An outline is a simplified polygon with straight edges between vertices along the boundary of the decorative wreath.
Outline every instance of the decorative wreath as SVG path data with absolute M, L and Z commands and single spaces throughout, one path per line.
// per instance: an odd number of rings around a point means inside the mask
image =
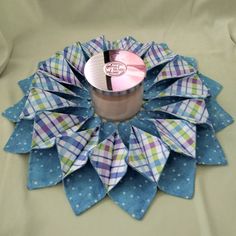
M 134 218 L 141 219 L 158 191 L 162 191 L 168 194 L 189 199 L 193 197 L 196 165 L 225 165 L 226 161 L 223 151 L 214 134 L 233 122 L 232 117 L 217 103 L 216 98 L 222 88 L 220 84 L 199 73 L 196 60 L 189 57 L 184 57 L 173 53 L 166 44 L 150 43 L 141 43 L 131 37 L 126 37 L 111 43 L 102 36 L 84 43 L 78 42 L 56 53 L 48 59 L 39 63 L 37 71 L 31 76 L 18 82 L 25 96 L 16 104 L 5 111 L 4 116 L 16 124 L 15 129 L 4 149 L 13 153 L 30 153 L 29 161 L 28 184 L 29 190 L 53 186 L 62 182 L 68 199 L 72 208 L 77 215 L 86 210 L 101 200 L 107 195 L 119 206 Z M 95 54 L 110 49 L 124 49 L 135 53 L 144 59 L 147 70 L 147 74 L 144 83 L 144 95 L 142 109 L 130 120 L 119 122 L 110 122 L 103 119 L 94 113 L 87 82 L 84 77 L 84 67 L 87 60 Z

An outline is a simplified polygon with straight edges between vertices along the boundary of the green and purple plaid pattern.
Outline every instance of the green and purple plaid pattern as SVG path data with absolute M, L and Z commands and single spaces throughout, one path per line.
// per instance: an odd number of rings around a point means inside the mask
M 117 133 L 115 133 L 109 137 L 99 144 L 93 149 L 91 154 L 90 156 L 90 160 L 92 164 L 96 170 L 100 178 L 107 190 L 108 191 L 110 191 L 121 179 L 125 174 L 127 169 L 127 166 L 125 158 L 126 158 L 128 152 L 125 146 Z
M 205 97 L 209 96 L 209 92 L 207 88 L 203 83 L 197 74 L 195 74 L 188 77 L 186 77 L 178 80 L 167 88 L 158 94 L 157 97 L 175 96 L 182 97 L 202 98 L 207 98 Z
M 157 66 L 158 65 L 162 64 L 171 60 L 175 57 L 175 55 L 166 45 L 162 44 L 158 44 L 154 42 L 152 42 L 151 46 L 150 46 L 145 54 L 143 59 L 146 66 L 147 70 L 149 70 Z
M 157 82 L 163 80 L 172 78 L 176 78 L 188 76 L 194 74 L 196 71 L 196 69 L 190 65 L 184 60 L 181 57 L 177 56 L 169 63 L 165 65 L 165 66 L 160 72 L 154 82 Z
M 168 145 L 170 149 L 176 152 L 186 154 L 184 155 L 190 156 L 195 158 L 196 154 L 195 147 L 196 149 L 196 126 L 184 120 L 164 119 L 158 119 L 154 120 L 154 122 L 155 126 L 156 124 L 157 129 L 160 134 L 162 140 Z
M 58 82 L 51 77 L 39 71 L 34 74 L 31 86 L 31 90 L 33 88 L 38 88 L 42 90 L 54 92 L 57 92 L 72 95 L 76 95 L 72 91 L 68 89 Z
M 97 128 L 87 130 L 83 131 L 74 133 L 68 136 L 63 135 L 63 136 L 58 138 L 56 142 L 57 146 L 58 153 L 64 177 L 68 175 L 82 167 L 86 164 L 88 159 L 88 155 L 91 149 L 94 148 L 97 143 L 98 139 L 98 133 Z
M 79 87 L 83 87 L 82 86 L 80 82 L 76 77 L 64 57 L 61 53 L 56 53 L 55 56 L 52 57 L 45 61 L 40 63 L 39 65 L 39 69 L 45 73 L 47 73 L 55 77 L 55 79 L 62 83 L 75 85 Z
M 85 57 L 82 50 L 81 44 L 78 42 L 68 47 L 64 50 L 64 56 L 65 58 L 68 62 L 71 65 L 82 75 L 84 75 L 84 68 L 86 61 Z
M 201 99 L 189 99 L 179 102 L 170 104 L 166 106 L 161 107 L 157 110 L 160 110 L 164 112 L 166 112 L 182 119 L 188 120 L 190 122 L 199 124 L 202 123 L 209 123 L 208 118 L 209 118 L 209 114 L 206 107 L 205 101 Z
M 105 38 L 104 36 L 100 36 L 85 43 L 81 45 L 85 53 L 90 57 L 96 54 L 104 51 L 110 49 L 108 48 L 110 44 Z
M 36 112 L 46 110 L 53 110 L 58 108 L 67 107 L 71 107 L 76 106 L 76 104 L 57 95 L 40 89 L 34 88 L 30 90 L 25 106 L 20 116 L 20 119 L 31 119 L 35 117 Z
M 84 122 L 86 120 L 82 117 L 78 117 L 78 116 L 60 113 L 52 112 L 41 112 L 36 115 L 35 118 L 33 130 L 32 143 L 32 148 L 37 149 L 48 148 L 53 146 L 55 142 L 56 137 L 61 137 L 59 136 L 70 134 L 77 131 L 81 126 Z
M 133 127 L 130 138 L 130 144 L 128 158 L 128 162 L 130 166 L 148 178 L 152 181 L 157 183 L 159 179 L 161 173 L 164 167 L 166 162 L 169 155 L 169 151 L 165 144 L 157 137 L 152 135 L 137 128 Z
M 134 53 L 135 53 L 141 57 L 147 51 L 151 45 L 151 43 L 146 43 L 144 44 L 137 41 L 133 38 L 129 36 L 128 36 L 119 40 L 113 41 L 113 49 L 121 49 L 133 52 Z

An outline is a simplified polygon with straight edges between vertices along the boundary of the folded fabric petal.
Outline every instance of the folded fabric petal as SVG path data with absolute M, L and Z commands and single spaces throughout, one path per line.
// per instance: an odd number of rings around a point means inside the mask
M 128 152 L 125 146 L 117 133 L 114 133 L 109 137 L 102 142 L 97 145 L 92 151 L 90 156 L 89 157 L 91 162 L 93 166 L 97 172 L 107 191 L 110 191 L 121 179 L 125 174 L 127 169 L 127 166 L 125 158 L 126 158 Z
M 31 76 L 23 80 L 20 80 L 18 83 L 18 84 L 24 94 L 27 94 L 30 89 L 31 84 L 33 79 L 33 76 Z
M 136 171 L 131 168 L 128 168 L 127 172 L 123 179 L 119 183 L 116 187 L 111 190 L 108 194 L 113 201 L 130 215 L 134 218 L 139 220 L 142 219 L 152 201 L 156 195 L 157 191 L 157 187 L 155 183 L 151 181 Z
M 207 87 L 204 85 L 202 81 L 197 74 L 195 74 L 188 77 L 183 78 L 178 80 L 167 88 L 165 89 L 157 95 L 157 97 L 176 96 L 181 97 L 200 98 L 205 98 L 210 95 L 209 94 Z
M 160 72 L 154 82 L 158 82 L 164 80 L 174 78 L 178 78 L 188 76 L 193 74 L 196 73 L 196 69 L 186 62 L 182 57 L 178 56 L 177 55 L 174 59 L 167 64 L 165 66 Z
M 36 150 L 32 150 L 30 154 L 29 161 L 28 183 L 27 185 L 30 190 L 35 189 L 47 187 L 56 185 L 57 184 L 62 181 L 62 173 L 56 147 L 54 145 L 54 147 L 47 149 Z
M 209 118 L 209 114 L 204 100 L 200 99 L 188 99 L 180 102 L 174 103 L 172 103 L 166 106 L 163 106 L 157 109 L 157 110 L 168 113 L 175 116 L 193 123 L 210 123 Z
M 133 52 L 134 53 L 135 53 L 141 57 L 144 53 L 145 54 L 148 49 L 152 44 L 153 43 L 148 43 L 144 44 L 139 42 L 132 37 L 130 35 L 119 40 L 114 41 L 113 44 L 113 49 L 121 49 Z
M 202 80 L 209 90 L 210 93 L 212 97 L 216 97 L 221 91 L 223 87 L 222 86 L 222 85 L 206 76 L 200 73 L 198 73 L 200 79 Z
M 31 120 L 22 120 L 17 123 L 13 132 L 11 136 L 6 144 L 4 148 L 4 150 L 12 153 L 26 153 L 30 152 L 31 148 L 32 138 L 33 125 L 33 121 Z
M 64 177 L 79 169 L 84 166 L 87 162 L 89 153 L 90 152 L 92 148 L 94 148 L 98 141 L 98 129 L 96 128 L 95 128 L 83 131 L 74 133 L 68 136 L 69 135 L 64 135 L 57 139 L 57 143 L 56 141 L 60 162 Z
M 65 48 L 64 51 L 64 56 L 68 63 L 82 75 L 84 75 L 84 68 L 86 61 L 85 55 L 84 54 L 80 43 L 78 42 L 77 42 L 72 45 Z
M 130 142 L 128 158 L 128 164 L 140 173 L 145 176 L 152 181 L 157 183 L 159 179 L 161 173 L 164 167 L 166 162 L 169 155 L 169 151 L 167 147 L 159 138 L 152 135 L 137 128 L 132 127 L 132 131 L 130 137 Z
M 196 159 L 198 164 L 207 165 L 226 165 L 227 163 L 227 159 L 226 161 L 225 155 L 221 146 L 215 135 L 215 132 L 212 127 L 200 125 L 198 126 L 197 127 L 197 140 L 196 155 Z
M 168 145 L 170 149 L 176 152 L 184 154 L 191 157 L 195 158 L 196 154 L 195 148 L 196 146 L 196 126 L 184 120 L 164 119 L 155 119 L 153 121 L 156 126 L 157 130 L 159 131 L 161 138 L 164 142 L 167 146 Z
M 33 88 L 30 92 L 26 101 L 25 106 L 20 116 L 20 119 L 31 119 L 35 117 L 36 112 L 46 110 L 52 110 L 64 107 L 73 107 L 77 106 L 76 104 L 53 93 L 42 90 L 41 89 Z
M 75 85 L 81 87 L 82 87 L 81 83 L 80 82 L 74 74 L 69 65 L 65 59 L 62 53 L 56 53 L 55 56 L 52 57 L 43 62 L 39 63 L 39 70 L 50 75 L 50 76 L 54 76 L 55 80 L 57 80 L 62 83 Z
M 99 37 L 98 37 L 87 42 L 82 44 L 81 45 L 84 51 L 87 55 L 89 57 L 90 57 L 96 54 L 105 50 L 108 50 L 109 43 L 105 38 L 103 35 Z
M 86 165 L 85 166 L 78 170 L 74 172 L 70 175 L 65 178 L 63 182 L 64 183 L 64 187 L 67 197 L 74 212 L 78 215 L 82 213 L 84 211 L 88 209 L 101 200 L 106 196 L 106 192 L 101 181 L 96 172 L 89 162 L 88 161 Z
M 53 112 L 41 112 L 36 115 L 35 118 L 32 142 L 32 148 L 36 149 L 38 148 L 42 149 L 43 148 L 47 148 L 52 147 L 55 143 L 56 136 L 57 137 L 59 137 L 64 134 L 65 135 L 70 134 L 75 132 L 81 127 L 85 120 L 85 118 L 84 117 L 66 114 Z
M 38 71 L 33 75 L 33 79 L 31 84 L 30 89 L 34 88 L 38 88 L 45 91 L 55 92 L 72 95 L 77 95 L 74 93 L 70 90 L 55 80 L 54 81 L 53 77 L 49 76 L 48 75 L 41 72 L 42 71 Z
M 159 189 L 168 194 L 188 199 L 192 198 L 194 193 L 195 178 L 196 168 L 196 159 L 189 158 L 181 154 L 173 153 L 173 151 L 170 155 L 166 164 L 159 180 L 158 185 Z
M 99 138 L 99 143 L 101 142 L 110 136 L 115 132 L 117 128 L 115 123 L 111 122 L 102 122 L 100 127 Z
M 210 120 L 215 131 L 218 132 L 223 129 L 229 125 L 233 123 L 234 120 L 232 116 L 225 111 L 218 103 L 214 98 L 208 98 L 210 99 L 206 100 L 206 106 L 209 113 L 210 114 L 209 119 Z
M 170 50 L 166 44 L 158 44 L 154 42 L 153 41 L 150 47 L 149 47 L 147 51 L 144 55 L 143 59 L 145 64 L 147 68 L 147 70 L 150 70 L 155 67 L 162 64 L 172 60 L 176 55 Z
M 8 119 L 13 122 L 17 122 L 21 119 L 19 119 L 20 115 L 22 112 L 25 106 L 25 105 L 27 98 L 25 95 L 21 100 L 12 106 L 6 109 L 2 114 L 4 116 Z

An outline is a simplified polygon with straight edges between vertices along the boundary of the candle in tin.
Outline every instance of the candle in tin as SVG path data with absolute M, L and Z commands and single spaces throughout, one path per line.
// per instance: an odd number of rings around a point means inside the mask
M 141 108 L 143 97 L 143 81 L 146 74 L 146 68 L 142 59 L 137 55 L 131 52 L 123 50 L 109 50 L 97 54 L 90 58 L 85 65 L 84 73 L 87 80 L 90 85 L 92 102 L 96 113 L 103 118 L 108 120 L 119 121 L 128 119 L 134 116 Z

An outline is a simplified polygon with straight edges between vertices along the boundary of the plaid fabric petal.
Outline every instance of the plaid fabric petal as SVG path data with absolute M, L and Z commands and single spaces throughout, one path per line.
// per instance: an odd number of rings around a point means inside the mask
M 165 112 L 166 112 L 175 116 L 189 121 L 190 122 L 199 124 L 204 123 L 209 123 L 208 118 L 209 118 L 209 114 L 204 100 L 200 99 L 188 99 L 180 102 L 170 104 L 159 108 L 158 110 Z
M 109 45 L 109 41 L 108 43 L 104 36 L 99 36 L 101 37 L 98 37 L 87 42 L 82 44 L 81 45 L 83 49 L 87 55 L 89 57 L 90 57 L 96 54 L 105 50 L 107 50 L 107 46 Z
M 183 78 L 178 80 L 167 88 L 157 95 L 157 97 L 175 96 L 182 97 L 203 98 L 205 98 L 210 95 L 209 94 L 208 88 L 205 86 L 197 74 L 195 74 L 188 77 Z
M 29 119 L 35 118 L 34 117 L 36 112 L 44 110 L 53 110 L 59 108 L 65 107 L 76 106 L 76 104 L 54 94 L 40 89 L 34 88 L 30 91 L 25 106 L 20 116 L 20 119 L 24 118 Z
M 34 74 L 31 86 L 31 90 L 33 88 L 38 88 L 42 90 L 57 92 L 63 93 L 65 94 L 76 95 L 72 91 L 65 87 L 61 84 L 59 83 L 51 77 L 46 75 L 39 71 Z
M 184 120 L 164 119 L 155 119 L 154 122 L 160 134 L 161 138 L 173 151 L 187 155 L 195 158 L 196 154 L 196 126 Z
M 147 70 L 150 70 L 155 67 L 159 65 L 169 61 L 173 59 L 176 55 L 168 48 L 166 44 L 158 44 L 154 42 L 153 42 L 151 46 L 150 46 L 145 54 L 143 59 L 145 64 L 147 68 Z
M 129 51 L 130 51 L 137 54 L 137 55 L 142 56 L 148 49 L 151 45 L 151 43 L 146 43 L 144 44 L 137 41 L 133 38 L 129 36 L 128 36 L 118 40 L 114 41 L 113 44 L 113 49 L 123 49 Z
M 64 56 L 65 58 L 68 62 L 71 65 L 82 75 L 84 75 L 84 68 L 86 61 L 85 56 L 82 49 L 81 44 L 78 42 L 70 46 L 65 48 L 64 51 Z
M 44 148 L 48 148 L 53 146 L 55 142 L 56 137 L 60 137 L 60 136 L 69 134 L 75 132 L 81 127 L 85 120 L 85 118 L 67 114 L 52 112 L 41 112 L 36 115 L 35 118 L 33 130 L 32 143 L 32 148 L 38 149 Z
M 164 167 L 166 162 L 169 155 L 169 151 L 165 144 L 157 137 L 150 134 L 137 128 L 133 127 L 132 126 L 132 130 L 130 138 L 130 145 L 129 150 L 128 161 L 129 165 L 152 181 L 157 183 L 159 179 L 161 173 Z
M 193 67 L 180 57 L 178 56 L 176 56 L 173 60 L 166 64 L 164 68 L 161 70 L 157 77 L 154 81 L 154 83 L 157 82 L 161 81 L 166 79 L 183 77 L 191 75 L 195 73 L 196 73 L 196 69 Z
M 96 144 L 98 140 L 98 133 L 96 128 L 95 128 L 83 131 L 74 133 L 68 136 L 69 135 L 64 135 L 58 138 L 56 143 L 62 170 L 64 175 L 64 177 L 68 175 L 85 165 L 87 161 L 89 152 Z
M 92 151 L 90 158 L 92 164 L 96 170 L 100 178 L 107 190 L 108 191 L 110 191 L 121 179 L 125 174 L 126 173 L 127 165 L 125 159 L 127 155 L 128 151 L 127 150 L 119 136 L 115 133 L 96 146 Z
M 75 85 L 79 87 L 83 87 L 82 86 L 80 82 L 74 74 L 69 65 L 62 54 L 60 53 L 56 53 L 55 56 L 52 57 L 45 61 L 40 63 L 39 66 L 39 68 L 42 72 L 47 73 L 51 76 L 52 76 L 59 82 L 67 84 Z

